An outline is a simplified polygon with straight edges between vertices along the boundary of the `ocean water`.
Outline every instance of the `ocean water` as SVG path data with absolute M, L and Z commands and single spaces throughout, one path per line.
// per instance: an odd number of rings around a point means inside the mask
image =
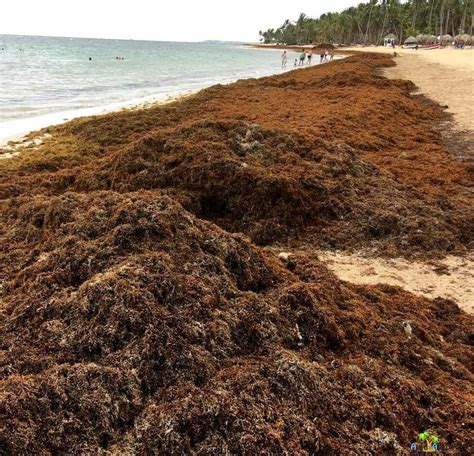
M 96 112 L 98 108 L 115 107 L 198 89 L 217 83 L 226 83 L 242 78 L 263 76 L 280 72 L 280 51 L 255 49 L 233 44 L 158 42 L 125 40 L 108 40 L 0 35 L 0 136 L 26 126 L 39 127 L 53 121 Z M 293 60 L 290 53 L 289 64 Z M 121 56 L 125 60 L 116 60 Z M 34 122 L 40 119 L 44 122 Z

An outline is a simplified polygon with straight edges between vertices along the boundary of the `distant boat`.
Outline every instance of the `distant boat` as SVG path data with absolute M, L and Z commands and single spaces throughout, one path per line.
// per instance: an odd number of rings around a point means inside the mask
M 428 50 L 441 48 L 439 44 L 423 45 L 419 45 L 416 43 L 408 43 L 402 46 L 405 49 L 409 49 Z
M 431 49 L 436 49 L 440 48 L 440 45 L 438 44 L 432 44 L 430 45 L 420 45 L 418 49 L 430 50 Z

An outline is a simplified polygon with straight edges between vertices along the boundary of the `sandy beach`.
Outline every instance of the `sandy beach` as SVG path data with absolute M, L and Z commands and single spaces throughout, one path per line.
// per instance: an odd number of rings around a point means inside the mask
M 418 88 L 414 92 L 426 96 L 442 105 L 443 109 L 451 114 L 452 118 L 441 131 L 451 138 L 459 132 L 462 151 L 458 153 L 458 158 L 471 161 L 474 155 L 473 144 L 469 141 L 474 139 L 474 119 L 471 113 L 471 108 L 474 104 L 474 97 L 472 72 L 474 68 L 474 50 L 441 49 L 425 51 L 406 50 L 397 48 L 396 65 L 380 70 L 386 78 L 409 80 L 414 82 Z M 399 286 L 409 291 L 433 298 L 440 296 L 453 299 L 466 311 L 473 313 L 472 299 L 474 291 L 474 277 L 471 270 L 473 259 L 465 257 L 453 257 L 446 263 L 407 263 L 405 259 L 392 258 L 388 261 L 376 258 L 370 259 L 372 255 L 366 251 L 345 254 L 344 252 L 320 251 L 320 258 L 328 267 L 342 279 L 357 284 L 372 284 L 383 283 Z M 47 133 L 40 136 L 18 140 L 21 135 L 16 136 L 17 141 L 9 146 L 3 148 L 0 158 L 12 158 L 27 150 L 31 153 L 46 140 L 50 141 L 51 135 Z M 139 110 L 174 101 L 191 94 L 187 93 L 172 95 L 136 105 L 127 105 L 127 109 Z M 365 47 L 363 48 L 345 48 L 338 51 L 351 53 L 371 52 L 393 56 L 393 49 L 378 47 Z M 49 126 L 45 117 L 36 127 Z M 81 112 L 71 112 L 71 120 L 80 116 Z M 105 112 L 118 112 L 116 107 L 111 107 Z M 439 267 L 444 271 L 444 277 L 439 278 Z M 63 119 L 57 119 L 50 124 L 63 123 Z M 95 110 L 83 114 L 99 114 Z M 400 163 L 396 161 L 394 166 L 399 167 Z M 278 49 L 286 47 L 270 46 Z M 460 83 L 452 84 L 453 79 Z
M 474 105 L 474 49 L 464 49 L 407 50 L 396 48 L 395 66 L 384 69 L 383 73 L 387 78 L 410 80 L 416 84 L 418 93 L 428 97 L 441 105 L 453 117 L 439 129 L 452 148 L 453 159 L 460 159 L 472 163 L 474 159 L 474 117 L 471 110 Z M 369 259 L 366 252 L 346 254 L 342 252 L 321 252 L 320 259 L 342 279 L 353 283 L 364 284 L 384 283 L 399 286 L 409 291 L 434 298 L 441 296 L 453 299 L 466 311 L 473 313 L 474 289 L 473 261 L 472 257 L 454 257 L 438 263 L 408 263 L 402 259 Z M 372 52 L 393 55 L 394 49 L 373 46 L 360 48 L 345 48 L 340 51 L 359 52 Z
M 381 70 L 386 78 L 410 80 L 418 87 L 414 93 L 419 93 L 439 103 L 453 118 L 440 130 L 451 139 L 457 135 L 460 136 L 456 158 L 472 161 L 474 156 L 474 118 L 471 113 L 474 102 L 474 50 L 441 49 L 416 51 L 397 48 L 396 65 Z M 409 263 L 403 258 L 393 258 L 389 260 L 373 258 L 365 251 L 346 254 L 344 252 L 320 251 L 320 259 L 343 280 L 358 284 L 372 284 L 383 283 L 399 286 L 409 291 L 432 298 L 441 297 L 453 299 L 466 311 L 473 313 L 472 299 L 474 292 L 474 276 L 472 272 L 473 257 L 452 257 L 445 262 Z M 52 136 L 48 133 L 35 137 L 20 140 L 23 132 L 62 123 L 66 120 L 55 115 L 35 120 L 37 125 L 26 119 L 18 128 L 21 133 L 8 138 L 16 141 L 0 149 L 0 159 L 16 158 L 22 151 L 35 149 Z M 72 112 L 68 114 L 71 119 L 87 115 L 114 112 L 121 108 L 138 110 L 173 101 L 192 94 L 185 93 L 171 95 L 138 104 L 127 104 L 123 106 L 111 106 L 107 109 Z M 339 52 L 347 51 L 348 53 L 371 52 L 393 56 L 393 49 L 373 46 L 367 47 L 342 48 Z M 281 49 L 286 47 L 271 46 L 271 48 Z M 444 275 L 439 276 L 440 267 Z
M 474 49 L 458 49 L 452 48 L 425 50 L 407 50 L 400 48 L 395 49 L 374 46 L 359 48 L 341 48 L 349 51 L 356 52 L 374 52 L 392 55 L 394 51 L 399 55 L 395 60 L 397 66 L 384 70 L 387 77 L 411 80 L 416 84 L 421 93 L 447 107 L 447 111 L 453 115 L 455 123 L 455 127 L 472 135 L 474 131 L 474 117 L 471 112 L 474 105 Z
M 469 346 L 473 323 L 467 288 L 457 293 L 452 283 L 467 287 L 473 242 L 472 165 L 454 151 L 443 130 L 457 131 L 439 103 L 420 95 L 410 76 L 386 77 L 398 68 L 388 55 L 363 53 L 329 63 L 267 77 L 216 85 L 171 103 L 77 119 L 38 131 L 40 140 L 10 159 L 0 160 L 0 298 L 2 354 L 2 443 L 11 454 L 84 453 L 137 454 L 259 454 L 263 450 L 277 454 L 408 454 L 412 440 L 426 428 L 435 430 L 456 454 L 471 454 L 472 351 Z

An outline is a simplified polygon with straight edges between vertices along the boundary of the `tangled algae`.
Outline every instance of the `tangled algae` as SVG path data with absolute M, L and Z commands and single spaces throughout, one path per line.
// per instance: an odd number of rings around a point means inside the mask
M 42 147 L 65 147 L 75 135 L 82 140 L 54 164 L 51 151 L 39 150 L 37 157 L 25 156 L 0 170 L 0 272 L 1 340 L 0 449 L 7 454 L 406 454 L 419 433 L 428 430 L 440 436 L 441 446 L 455 454 L 472 454 L 472 318 L 447 299 L 428 300 L 389 286 L 355 286 L 340 281 L 316 259 L 302 254 L 279 258 L 260 244 L 303 242 L 342 248 L 374 246 L 383 254 L 434 255 L 467 249 L 471 238 L 465 189 L 469 169 L 450 163 L 449 174 L 434 190 L 414 172 L 399 179 L 394 170 L 396 148 L 415 153 L 409 131 L 404 138 L 362 120 L 359 138 L 347 132 L 347 123 L 335 124 L 341 114 L 338 108 L 329 123 L 335 134 L 316 134 L 320 117 L 309 123 L 309 107 L 287 114 L 282 94 L 299 96 L 301 84 L 329 94 L 339 91 L 340 102 L 371 92 L 373 106 L 399 95 L 399 103 L 419 113 L 420 122 L 435 110 L 409 97 L 410 84 L 386 81 L 376 74 L 377 68 L 391 63 L 387 58 L 366 56 L 280 76 L 207 89 L 191 99 L 169 106 L 78 121 L 53 129 L 57 140 Z M 449 161 L 432 131 L 420 132 L 422 148 Z M 388 162 L 374 156 L 381 143 L 387 146 Z M 249 104 L 260 104 L 259 111 L 244 110 Z M 324 102 L 312 112 L 325 114 Z M 256 90 L 262 94 L 257 103 L 253 98 Z M 346 83 L 341 72 L 350 70 Z M 345 121 L 354 122 L 353 111 Z

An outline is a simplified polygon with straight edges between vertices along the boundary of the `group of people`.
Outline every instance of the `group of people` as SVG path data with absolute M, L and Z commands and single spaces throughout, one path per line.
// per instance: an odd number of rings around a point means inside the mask
M 311 49 L 306 50 L 302 49 L 299 59 L 297 58 L 295 59 L 294 64 L 295 67 L 304 65 L 306 60 L 308 65 L 311 65 L 312 61 L 313 54 L 313 50 Z M 320 63 L 333 60 L 334 56 L 334 52 L 331 48 L 330 50 L 326 49 L 326 50 L 322 49 L 320 53 Z M 288 57 L 287 52 L 285 49 L 282 55 L 281 60 L 282 68 L 286 68 L 288 61 Z

